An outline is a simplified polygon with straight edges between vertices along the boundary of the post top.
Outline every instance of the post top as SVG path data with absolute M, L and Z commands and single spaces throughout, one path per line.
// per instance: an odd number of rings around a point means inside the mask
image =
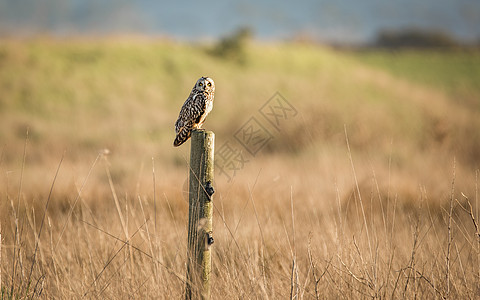
M 212 131 L 201 128 L 199 129 L 194 129 L 192 130 L 191 135 L 198 134 L 210 135 L 214 135 L 214 132 Z

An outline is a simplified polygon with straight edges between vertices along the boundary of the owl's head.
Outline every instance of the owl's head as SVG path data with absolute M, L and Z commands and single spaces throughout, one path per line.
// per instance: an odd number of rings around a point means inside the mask
M 196 82 L 195 89 L 203 92 L 207 92 L 211 93 L 215 91 L 215 85 L 213 79 L 212 79 L 208 77 L 202 77 Z

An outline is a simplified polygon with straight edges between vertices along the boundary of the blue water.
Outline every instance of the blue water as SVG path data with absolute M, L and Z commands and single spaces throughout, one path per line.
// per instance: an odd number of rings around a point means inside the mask
M 152 0 L 131 1 L 127 0 L 0 0 L 0 35 L 24 35 L 49 34 L 62 36 L 76 34 L 136 34 L 168 36 L 183 40 L 195 40 L 214 39 L 227 34 L 241 26 L 247 26 L 253 29 L 257 38 L 264 39 L 286 39 L 301 35 L 323 41 L 356 43 L 372 40 L 379 30 L 410 27 L 447 32 L 464 41 L 480 41 L 480 0 L 339 0 L 335 1 L 319 0 L 278 1 L 269 0 L 227 1 L 216 1 L 208 0 L 191 2 L 181 0 L 168 2 Z

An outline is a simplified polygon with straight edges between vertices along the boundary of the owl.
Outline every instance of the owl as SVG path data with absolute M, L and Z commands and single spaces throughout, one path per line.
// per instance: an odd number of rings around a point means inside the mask
M 213 107 L 215 87 L 214 81 L 208 77 L 201 77 L 194 86 L 188 98 L 183 105 L 180 111 L 178 119 L 175 124 L 176 136 L 173 145 L 176 147 L 180 146 L 190 138 L 192 129 L 200 129 L 207 115 L 209 114 Z

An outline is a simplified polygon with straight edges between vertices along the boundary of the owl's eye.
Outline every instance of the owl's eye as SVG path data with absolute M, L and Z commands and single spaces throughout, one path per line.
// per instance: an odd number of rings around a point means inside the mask
M 209 81 L 207 85 L 210 87 L 211 87 L 212 83 L 211 85 L 211 81 L 210 83 Z

